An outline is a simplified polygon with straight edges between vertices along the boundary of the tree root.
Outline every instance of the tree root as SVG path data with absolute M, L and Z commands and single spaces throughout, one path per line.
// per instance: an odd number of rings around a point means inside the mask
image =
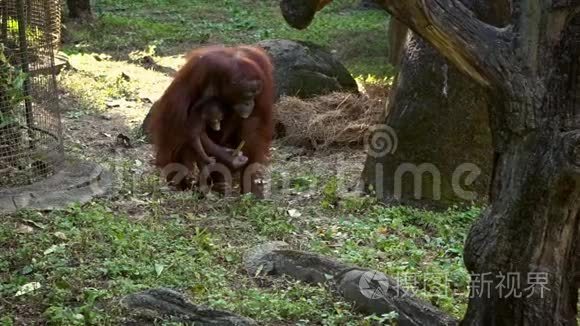
M 240 316 L 224 311 L 216 310 L 205 307 L 195 305 L 189 302 L 185 296 L 178 292 L 163 287 L 158 289 L 152 289 L 142 292 L 126 296 L 121 302 L 124 307 L 131 311 L 136 315 L 152 320 L 151 325 L 156 320 L 163 320 L 183 323 L 187 325 L 208 325 L 231 326 L 243 326 L 256 325 L 255 321 L 245 317 Z M 141 321 L 139 324 L 144 325 Z
M 426 302 L 418 298 L 398 285 L 396 281 L 380 272 L 348 265 L 341 263 L 329 258 L 312 253 L 287 249 L 288 245 L 282 242 L 273 242 L 261 245 L 252 249 L 246 253 L 244 260 L 245 269 L 251 276 L 266 275 L 286 275 L 298 280 L 313 284 L 328 284 L 332 287 L 335 287 L 345 300 L 354 304 L 358 311 L 365 313 L 382 315 L 394 312 L 398 314 L 398 325 L 457 325 L 458 321 Z

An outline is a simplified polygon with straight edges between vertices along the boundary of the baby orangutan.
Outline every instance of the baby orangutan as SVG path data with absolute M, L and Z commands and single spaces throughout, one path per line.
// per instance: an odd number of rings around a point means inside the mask
M 220 146 L 216 144 L 207 136 L 206 125 L 209 125 L 212 130 L 217 131 L 221 131 L 221 123 L 224 117 L 223 106 L 216 97 L 209 97 L 201 100 L 192 107 L 189 117 L 189 124 L 191 127 L 191 145 L 195 154 L 198 167 L 201 171 L 207 165 L 216 164 L 216 157 L 230 168 L 234 170 L 240 169 L 247 163 L 248 159 L 246 156 L 237 154 L 235 150 Z

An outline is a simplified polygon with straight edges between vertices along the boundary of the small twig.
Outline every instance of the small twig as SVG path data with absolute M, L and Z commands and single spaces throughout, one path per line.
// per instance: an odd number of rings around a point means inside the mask
M 336 108 L 337 111 L 344 103 L 346 103 L 347 100 L 351 98 L 350 97 L 353 95 L 351 94 L 349 94 Z
M 234 158 L 238 156 L 241 152 L 241 150 L 245 144 L 245 142 L 243 139 L 240 144 L 238 146 L 234 151 L 232 155 Z

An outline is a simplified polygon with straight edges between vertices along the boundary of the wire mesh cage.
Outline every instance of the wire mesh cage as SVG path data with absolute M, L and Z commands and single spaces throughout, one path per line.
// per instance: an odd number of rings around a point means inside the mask
M 46 178 L 56 172 L 64 161 L 64 154 L 54 62 L 54 47 L 60 40 L 60 0 L 0 0 L 0 181 L 0 188 L 30 184 Z

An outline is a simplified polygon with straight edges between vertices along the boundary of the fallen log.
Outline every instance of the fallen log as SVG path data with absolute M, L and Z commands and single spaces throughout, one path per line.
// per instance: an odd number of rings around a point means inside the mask
M 251 319 L 233 314 L 229 312 L 212 309 L 206 307 L 194 305 L 182 294 L 173 290 L 164 288 L 158 289 L 153 289 L 129 295 L 125 297 L 121 300 L 121 304 L 134 315 L 151 320 L 151 325 L 155 324 L 159 320 L 182 323 L 188 325 L 199 325 L 240 326 L 245 326 L 258 325 Z M 143 321 L 140 321 L 139 325 L 143 325 Z
M 244 267 L 251 276 L 268 275 L 279 276 L 286 275 L 298 280 L 312 284 L 327 284 L 336 289 L 346 301 L 353 303 L 357 310 L 364 313 L 381 315 L 396 312 L 398 325 L 457 325 L 458 321 L 430 304 L 420 299 L 410 292 L 399 286 L 394 279 L 379 272 L 342 263 L 327 257 L 312 253 L 288 249 L 288 245 L 282 242 L 271 242 L 256 247 L 248 251 L 244 258 Z

